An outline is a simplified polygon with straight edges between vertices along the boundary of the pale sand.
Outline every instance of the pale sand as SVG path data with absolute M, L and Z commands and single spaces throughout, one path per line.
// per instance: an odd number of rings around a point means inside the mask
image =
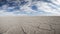
M 50 17 L 46 16 L 47 17 L 43 16 L 31 16 L 33 17 L 29 16 L 0 16 L 0 33 L 3 34 L 60 34 L 60 17 L 58 16 L 50 16 L 52 17 L 48 16 Z

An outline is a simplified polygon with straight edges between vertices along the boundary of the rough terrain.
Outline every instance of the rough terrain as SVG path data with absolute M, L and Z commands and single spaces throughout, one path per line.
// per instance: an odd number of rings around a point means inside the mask
M 0 34 L 60 34 L 60 17 L 58 16 L 35 16 L 29 17 L 31 16 L 3 16 L 5 17 L 0 17 Z

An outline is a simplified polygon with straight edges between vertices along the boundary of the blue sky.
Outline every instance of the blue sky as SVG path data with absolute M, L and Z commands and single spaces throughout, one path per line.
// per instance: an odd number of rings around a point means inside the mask
M 39 16 L 37 15 L 41 16 L 39 15 L 46 15 L 44 16 L 49 15 L 47 16 L 52 15 L 60 15 L 60 1 L 58 0 L 25 0 L 17 1 L 13 1 L 7 0 L 9 1 L 5 0 L 1 0 L 0 3 L 0 16 L 3 15 L 13 15 L 26 16 L 24 15 L 31 16 Z

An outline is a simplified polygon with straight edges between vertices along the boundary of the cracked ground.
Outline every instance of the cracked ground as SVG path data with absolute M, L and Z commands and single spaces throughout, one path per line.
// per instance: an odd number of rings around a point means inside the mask
M 5 17 L 0 17 L 0 34 L 60 34 L 60 17 L 58 16 L 35 16 L 29 17 L 31 16 L 3 16 Z

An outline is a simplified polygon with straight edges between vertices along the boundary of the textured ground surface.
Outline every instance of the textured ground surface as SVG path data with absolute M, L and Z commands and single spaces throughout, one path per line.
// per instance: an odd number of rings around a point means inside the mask
M 0 17 L 0 33 L 3 34 L 60 34 L 60 17 L 56 16 L 57 17 L 43 17 L 45 16 L 40 17 L 36 16 L 37 17 L 13 17 L 7 16 L 9 17 Z

